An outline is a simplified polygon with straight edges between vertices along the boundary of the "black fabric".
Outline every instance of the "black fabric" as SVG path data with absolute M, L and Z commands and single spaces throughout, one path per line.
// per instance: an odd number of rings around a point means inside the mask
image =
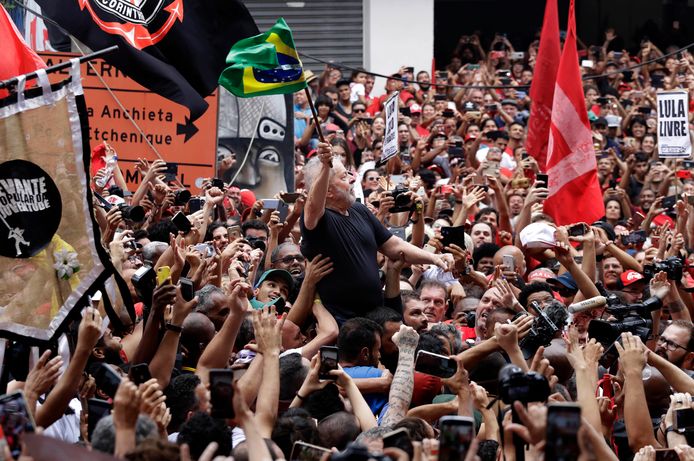
M 318 283 L 317 288 L 322 302 L 332 314 L 345 318 L 360 316 L 374 308 L 382 305 L 383 299 L 376 258 L 377 251 L 392 235 L 383 225 L 363 204 L 356 202 L 349 208 L 347 217 L 333 210 L 327 209 L 315 228 L 311 231 L 305 228 L 303 214 L 300 221 L 303 240 L 301 251 L 307 258 L 312 259 L 318 254 L 330 257 L 333 263 L 334 271 Z
M 194 120 L 204 113 L 208 105 L 203 99 L 216 89 L 218 78 L 225 66 L 225 59 L 233 44 L 239 40 L 259 33 L 254 21 L 245 6 L 239 0 L 164 0 L 154 18 L 146 27 L 147 33 L 154 38 L 163 30 L 165 36 L 153 45 L 135 48 L 123 36 L 105 32 L 93 19 L 95 15 L 107 31 L 109 23 L 127 29 L 138 25 L 118 17 L 98 5 L 109 2 L 90 0 L 83 1 L 67 0 L 37 0 L 44 13 L 93 50 L 100 50 L 117 44 L 120 50 L 105 55 L 104 59 L 115 66 L 141 85 L 166 98 L 188 107 Z M 156 0 L 140 1 L 140 6 L 145 12 L 159 4 Z M 172 9 L 182 12 L 182 19 L 176 19 Z M 128 3 L 124 0 L 109 3 L 121 6 Z M 173 25 L 167 30 L 166 25 L 175 19 Z

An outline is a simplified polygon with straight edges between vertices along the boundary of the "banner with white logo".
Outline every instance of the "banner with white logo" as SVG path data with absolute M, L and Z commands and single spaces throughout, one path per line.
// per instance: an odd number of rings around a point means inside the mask
M 378 164 L 381 165 L 385 163 L 399 152 L 398 133 L 398 102 L 399 92 L 394 92 L 387 100 L 384 105 L 385 119 L 385 123 L 386 125 L 384 135 L 382 154 Z
M 133 319 L 132 303 L 126 285 L 116 272 L 105 250 L 100 244 L 99 229 L 94 217 L 91 192 L 87 175 L 90 158 L 86 109 L 82 91 L 78 60 L 73 60 L 71 79 L 59 84 L 57 89 L 52 89 L 44 69 L 38 71 L 40 88 L 25 92 L 25 80 L 21 75 L 16 92 L 0 101 L 0 280 L 0 336 L 17 338 L 36 343 L 49 341 L 61 334 L 72 314 L 88 305 L 90 295 L 103 286 L 115 283 L 119 288 L 117 296 L 104 303 L 112 323 L 122 324 L 112 307 L 125 308 Z
M 688 120 L 688 93 L 683 91 L 664 91 L 657 93 L 657 111 L 658 131 L 657 133 L 658 145 L 659 158 L 689 158 L 692 153 L 692 146 Z

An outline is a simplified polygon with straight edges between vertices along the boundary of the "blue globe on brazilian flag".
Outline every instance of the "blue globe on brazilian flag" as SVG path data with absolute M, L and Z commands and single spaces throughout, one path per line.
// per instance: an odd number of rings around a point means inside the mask
M 234 44 L 226 59 L 227 68 L 223 71 L 219 79 L 219 83 L 233 94 L 239 97 L 251 97 L 267 95 L 292 93 L 305 88 L 306 84 L 301 62 L 295 47 L 291 31 L 282 17 L 266 32 L 256 36 L 243 39 Z

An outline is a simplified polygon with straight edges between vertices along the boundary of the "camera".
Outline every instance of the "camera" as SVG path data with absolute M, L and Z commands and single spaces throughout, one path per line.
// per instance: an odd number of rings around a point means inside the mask
M 536 305 L 537 316 L 534 321 L 528 334 L 523 339 L 518 342 L 525 359 L 532 357 L 540 346 L 545 346 L 549 345 L 559 329 L 554 323 L 540 307 Z M 527 314 L 521 312 L 514 317 L 514 319 Z
M 392 190 L 391 195 L 394 200 L 394 206 L 389 209 L 389 213 L 394 213 L 406 211 L 411 211 L 413 208 L 412 198 L 408 193 L 408 188 L 402 185 L 398 185 Z
M 652 325 L 650 318 L 650 312 L 662 308 L 662 300 L 657 296 L 653 296 L 641 303 L 626 305 L 622 304 L 617 296 L 613 294 L 607 297 L 607 303 L 606 312 L 616 317 L 616 321 L 591 320 L 588 327 L 588 331 L 589 337 L 594 338 L 604 346 L 609 347 L 618 339 L 623 332 L 630 332 L 635 335 L 639 336 L 645 341 L 650 333 Z
M 524 373 L 521 368 L 513 364 L 507 364 L 500 370 L 498 379 L 499 395 L 503 402 L 507 404 L 512 404 L 515 400 L 525 404 L 532 402 L 543 402 L 549 397 L 550 393 L 549 383 L 544 376 L 534 372 Z
M 329 459 L 332 461 L 367 461 L 371 460 L 380 461 L 391 461 L 390 457 L 380 454 L 370 453 L 367 448 L 361 445 L 351 442 L 347 446 L 343 452 L 333 452 Z
M 145 212 L 144 208 L 138 205 L 136 206 L 130 206 L 123 203 L 116 205 L 121 212 L 123 220 L 129 220 L 135 222 L 140 222 L 144 221 L 145 216 Z M 114 205 L 110 203 L 105 199 L 101 195 L 94 193 L 94 195 L 99 201 L 102 205 L 102 208 L 107 212 L 111 210 Z
M 680 280 L 683 275 L 683 265 L 681 259 L 676 256 L 672 256 L 664 260 L 651 265 L 644 265 L 644 276 L 648 279 L 652 278 L 656 274 L 661 271 L 666 272 L 668 280 Z
M 253 249 L 259 249 L 265 252 L 266 248 L 266 242 L 260 238 L 256 237 L 246 237 L 246 239 L 250 245 Z

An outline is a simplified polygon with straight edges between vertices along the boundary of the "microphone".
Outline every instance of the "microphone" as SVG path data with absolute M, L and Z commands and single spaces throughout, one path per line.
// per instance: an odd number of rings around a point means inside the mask
M 588 310 L 604 306 L 608 303 L 606 297 L 602 296 L 597 296 L 592 298 L 591 298 L 569 305 L 568 310 L 570 314 L 575 314 Z

